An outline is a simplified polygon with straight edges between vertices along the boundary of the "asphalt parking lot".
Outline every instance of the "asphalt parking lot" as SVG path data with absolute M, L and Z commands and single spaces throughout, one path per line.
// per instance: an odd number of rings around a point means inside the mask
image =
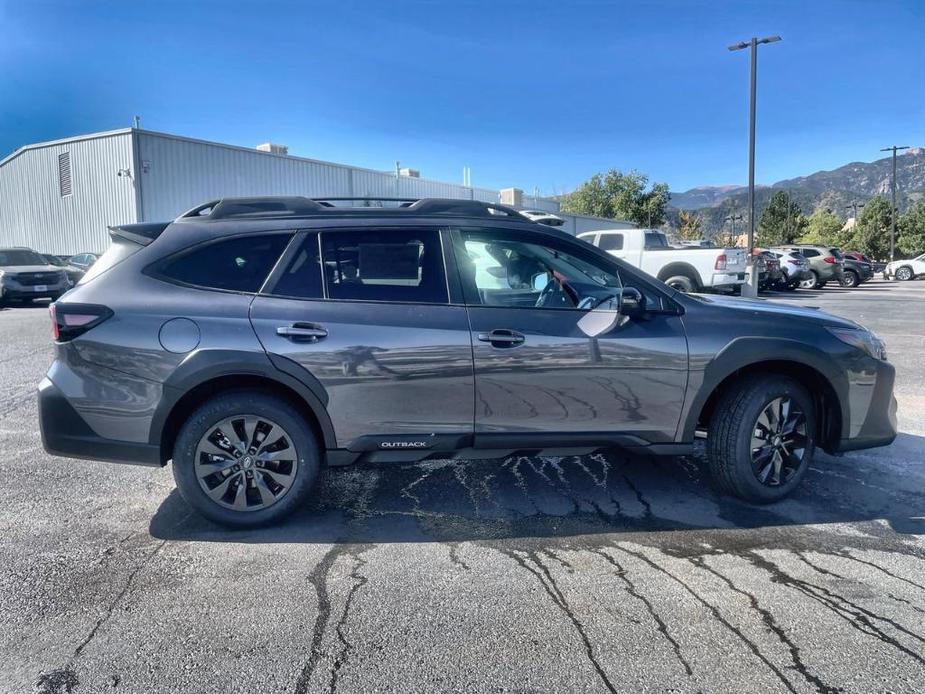
M 873 282 L 854 290 L 830 289 L 774 295 L 771 299 L 820 307 L 865 323 L 885 339 L 897 376 L 901 436 L 891 447 L 834 457 L 820 454 L 795 497 L 771 507 L 754 507 L 717 495 L 698 456 L 673 460 L 630 459 L 620 454 L 351 468 L 327 472 L 314 503 L 279 528 L 231 533 L 191 515 L 175 491 L 170 471 L 50 458 L 41 449 L 33 392 L 52 358 L 49 320 L 43 307 L 0 310 L 0 654 L 0 690 L 7 692 L 450 692 L 925 692 L 925 282 Z

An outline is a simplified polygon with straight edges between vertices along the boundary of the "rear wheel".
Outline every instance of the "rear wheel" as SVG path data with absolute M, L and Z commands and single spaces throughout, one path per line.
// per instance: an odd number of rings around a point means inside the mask
M 802 386 L 789 377 L 770 375 L 750 378 L 727 391 L 720 400 L 712 416 L 707 444 L 710 468 L 717 483 L 723 491 L 755 503 L 769 503 L 782 499 L 798 486 L 812 461 L 815 445 L 815 414 L 812 399 Z
M 254 527 L 279 521 L 303 504 L 312 487 L 318 472 L 320 460 L 317 442 L 310 428 L 298 412 L 284 400 L 258 391 L 240 391 L 217 396 L 206 402 L 193 413 L 181 429 L 174 448 L 173 471 L 180 494 L 200 514 L 220 524 L 235 527 Z
M 696 283 L 689 277 L 685 275 L 677 275 L 665 279 L 665 283 L 669 286 L 683 293 L 692 293 L 696 291 Z
M 914 274 L 912 270 L 909 266 L 903 266 L 896 270 L 895 276 L 897 280 L 904 281 L 908 281 L 913 279 Z
M 857 273 L 851 270 L 845 271 L 840 282 L 841 286 L 847 288 L 852 288 L 857 287 L 860 283 L 860 279 Z

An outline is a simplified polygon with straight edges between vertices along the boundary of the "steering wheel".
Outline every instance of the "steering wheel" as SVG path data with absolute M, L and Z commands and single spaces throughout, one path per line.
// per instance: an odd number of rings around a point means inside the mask
M 569 304 L 569 307 L 575 307 L 577 304 L 578 295 L 561 274 L 553 271 L 553 275 L 541 292 L 535 304 L 536 307 L 542 308 L 547 306 L 554 296 L 559 295 Z

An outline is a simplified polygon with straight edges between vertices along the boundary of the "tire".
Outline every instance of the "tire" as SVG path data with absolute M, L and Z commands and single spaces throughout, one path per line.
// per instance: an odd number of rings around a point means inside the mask
M 902 266 L 896 270 L 895 275 L 895 279 L 902 281 L 911 281 L 914 277 L 914 273 L 911 267 L 907 266 Z
M 820 289 L 824 288 L 827 282 L 820 279 L 818 273 L 812 269 L 811 272 L 813 274 L 814 282 L 813 289 Z
M 840 285 L 845 288 L 856 288 L 860 283 L 860 279 L 858 274 L 852 270 L 844 271 Z
M 666 278 L 664 281 L 667 285 L 683 293 L 692 293 L 697 291 L 696 282 L 686 275 L 676 275 Z
M 275 396 L 256 390 L 244 390 L 221 394 L 207 401 L 194 411 L 180 430 L 174 449 L 173 473 L 180 494 L 199 514 L 217 523 L 233 528 L 253 528 L 277 522 L 303 505 L 315 482 L 321 463 L 318 443 L 307 422 L 289 403 Z M 204 461 L 210 457 L 223 463 L 227 470 L 221 471 Z M 206 442 L 211 438 L 222 445 L 216 446 Z M 242 442 L 241 430 L 249 442 Z M 218 431 L 227 432 L 224 441 Z M 205 490 L 211 487 L 213 497 Z M 248 450 L 240 450 L 249 443 Z M 285 457 L 291 450 L 292 458 Z
M 814 271 L 811 271 L 811 277 L 800 281 L 798 286 L 802 289 L 814 289 L 818 280 L 818 277 Z
M 716 482 L 722 491 L 754 503 L 772 503 L 789 495 L 800 483 L 813 458 L 816 426 L 813 402 L 807 391 L 793 379 L 785 376 L 769 375 L 750 377 L 726 391 L 720 399 L 712 415 L 707 443 L 709 466 Z M 778 447 L 772 431 L 775 425 L 766 412 L 769 407 L 776 411 L 779 420 L 781 410 L 775 403 L 788 401 L 787 412 L 797 420 L 794 434 L 783 436 L 783 448 Z M 792 440 L 803 448 L 787 447 L 786 441 Z M 762 431 L 766 434 L 760 439 L 755 434 Z M 764 482 L 758 478 L 765 473 Z M 775 468 L 778 457 L 781 465 Z M 753 447 L 758 442 L 757 453 Z M 760 444 L 762 439 L 769 443 Z

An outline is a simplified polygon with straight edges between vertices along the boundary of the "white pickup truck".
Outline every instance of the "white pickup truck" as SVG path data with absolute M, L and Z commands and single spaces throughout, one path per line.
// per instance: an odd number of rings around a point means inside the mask
M 746 282 L 747 251 L 741 248 L 699 248 L 695 247 L 675 248 L 670 245 L 664 233 L 649 229 L 605 229 L 580 233 L 578 237 L 646 272 L 682 292 L 696 292 L 706 289 L 719 289 L 734 290 Z

